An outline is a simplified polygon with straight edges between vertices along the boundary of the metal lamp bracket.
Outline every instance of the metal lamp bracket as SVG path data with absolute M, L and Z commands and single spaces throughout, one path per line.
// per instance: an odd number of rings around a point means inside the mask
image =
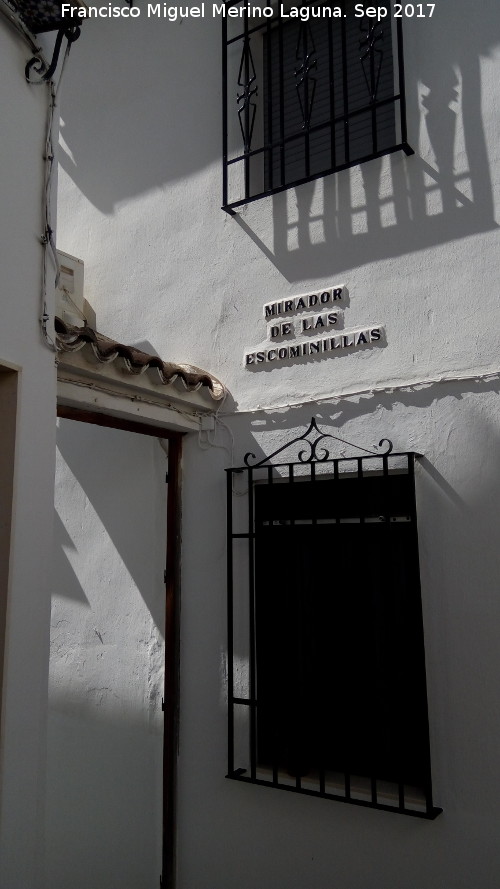
M 28 83 L 33 84 L 48 82 L 51 80 L 57 68 L 63 39 L 66 38 L 69 45 L 76 41 L 80 35 L 82 28 L 78 25 L 70 25 L 62 27 L 58 30 L 51 63 L 47 69 L 43 60 L 38 56 L 33 56 L 27 63 L 25 67 L 25 76 Z M 33 72 L 38 79 L 32 79 Z

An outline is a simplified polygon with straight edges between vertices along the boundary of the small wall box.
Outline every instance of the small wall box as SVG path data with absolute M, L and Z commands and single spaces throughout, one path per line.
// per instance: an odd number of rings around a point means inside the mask
M 94 328 L 96 323 L 95 312 L 84 297 L 84 262 L 78 258 L 58 250 L 57 253 L 60 269 L 59 285 L 56 292 L 56 314 L 67 324 L 80 327 L 87 325 Z

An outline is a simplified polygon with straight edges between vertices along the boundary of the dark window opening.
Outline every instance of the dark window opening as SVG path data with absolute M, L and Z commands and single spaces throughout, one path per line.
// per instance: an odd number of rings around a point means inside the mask
M 373 458 L 357 458 L 355 473 L 341 471 L 354 461 L 332 460 L 331 473 L 319 474 L 314 463 L 308 467 L 312 475 L 304 476 L 304 464 L 248 469 L 248 532 L 235 532 L 230 518 L 229 612 L 230 684 L 230 777 L 433 819 L 439 811 L 432 804 L 428 719 L 412 454 L 384 456 L 382 471 L 372 471 Z M 244 541 L 248 546 L 249 604 L 243 605 L 240 562 Z M 400 465 L 392 472 L 389 463 L 397 457 Z M 248 673 L 247 684 L 240 678 Z
M 224 64 L 223 68 L 224 178 L 223 208 L 229 212 L 246 203 L 362 162 L 400 150 L 413 154 L 407 142 L 401 19 L 393 19 L 390 0 L 383 0 L 380 9 L 388 14 L 381 20 L 355 16 L 355 0 L 343 0 L 343 18 L 327 16 L 339 6 L 310 4 L 309 21 L 285 18 L 276 13 L 271 20 L 245 15 L 223 18 Z M 226 9 L 245 9 L 243 2 L 227 2 Z
M 394 96 L 394 70 L 390 22 L 374 31 L 374 53 L 361 45 L 368 34 L 354 14 L 353 3 L 348 2 L 344 30 L 335 19 L 330 30 L 328 19 L 313 19 L 305 26 L 296 21 L 286 22 L 281 30 L 275 27 L 264 43 L 264 105 L 270 105 L 271 112 L 264 116 L 264 142 L 270 145 L 280 131 L 280 120 L 283 115 L 284 155 L 284 185 L 355 162 L 392 148 L 396 143 L 396 129 Z M 282 182 L 281 147 L 264 153 L 266 192 Z M 280 36 L 282 41 L 284 73 L 283 90 L 280 90 Z
M 262 523 L 262 515 L 282 515 L 281 503 L 289 492 L 280 485 L 256 488 L 256 573 L 258 740 L 258 761 L 272 765 L 274 758 L 292 774 L 304 776 L 322 764 L 328 769 L 395 781 L 404 773 L 406 782 L 422 786 L 429 752 L 421 729 L 426 726 L 425 678 L 419 613 L 418 568 L 412 546 L 413 529 L 406 516 L 391 515 L 390 536 L 382 521 L 359 523 L 346 508 L 339 524 L 297 525 L 301 510 L 292 502 L 284 513 L 290 515 L 289 524 L 275 524 L 272 518 Z M 330 482 L 300 484 L 300 496 L 306 514 L 324 513 L 333 496 Z M 405 762 L 400 761 L 400 750 L 405 749 Z

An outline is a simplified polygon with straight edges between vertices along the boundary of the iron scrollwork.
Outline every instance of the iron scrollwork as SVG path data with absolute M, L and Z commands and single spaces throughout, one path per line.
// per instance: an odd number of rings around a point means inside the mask
M 256 104 L 250 100 L 258 95 L 258 85 L 253 86 L 257 78 L 252 54 L 250 45 L 250 41 L 247 37 L 244 42 L 243 50 L 238 75 L 238 84 L 242 89 L 242 93 L 237 93 L 238 115 L 245 151 L 250 151 L 256 114 Z
M 81 29 L 79 25 L 75 26 L 70 26 L 59 29 L 56 38 L 52 60 L 48 68 L 40 57 L 34 56 L 28 61 L 25 67 L 25 76 L 28 83 L 45 82 L 49 82 L 52 78 L 57 68 L 63 38 L 66 37 L 69 46 L 80 37 Z M 38 81 L 31 79 L 32 71 L 39 77 Z
M 313 416 L 309 425 L 305 432 L 279 448 L 274 452 L 257 462 L 251 463 L 251 459 L 256 460 L 256 455 L 249 451 L 244 457 L 244 464 L 250 468 L 259 468 L 279 454 L 295 444 L 303 441 L 309 449 L 300 451 L 297 459 L 302 463 L 325 462 L 331 459 L 329 450 L 323 447 L 318 451 L 318 446 L 321 441 L 328 438 L 347 445 L 372 456 L 388 456 L 394 448 L 392 442 L 385 438 L 380 441 L 378 447 L 382 448 L 385 444 L 386 449 L 381 451 L 375 451 L 364 448 L 330 433 L 322 432 L 317 425 L 316 420 Z M 312 439 L 308 438 L 311 433 L 317 433 L 316 437 Z
M 311 30 L 308 24 L 303 23 L 300 27 L 297 41 L 296 56 L 298 63 L 294 72 L 296 80 L 296 88 L 303 120 L 302 128 L 307 129 L 310 124 L 316 88 L 316 78 L 310 73 L 317 68 L 317 58 L 315 58 L 316 51 Z
M 25 76 L 28 83 L 43 83 L 51 80 L 57 68 L 63 39 L 66 38 L 69 46 L 80 37 L 82 20 L 86 17 L 85 12 L 85 7 L 79 0 L 75 0 L 75 4 L 63 12 L 63 4 L 58 0 L 6 0 L 7 4 L 19 19 L 29 35 L 37 35 L 53 32 L 57 32 L 51 63 L 48 66 L 40 55 L 41 49 L 30 40 L 35 55 L 28 61 L 25 67 Z
M 363 21 L 360 26 L 363 37 L 360 37 L 359 48 L 361 53 L 360 60 L 367 88 L 372 102 L 375 102 L 377 95 L 384 53 L 383 49 L 384 35 L 384 30 L 380 24 L 369 19 L 366 23 Z M 378 47 L 379 42 L 382 46 Z

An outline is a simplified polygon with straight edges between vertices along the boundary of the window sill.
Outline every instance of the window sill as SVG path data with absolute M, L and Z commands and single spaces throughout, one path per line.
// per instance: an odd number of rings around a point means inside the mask
M 271 768 L 257 767 L 254 780 L 245 769 L 237 769 L 231 774 L 225 775 L 228 779 L 319 797 L 345 803 L 431 820 L 435 820 L 443 810 L 437 806 L 427 810 L 423 793 L 418 788 L 405 786 L 404 797 L 404 804 L 400 805 L 398 789 L 396 784 L 377 780 L 376 803 L 372 798 L 370 779 L 352 775 L 350 779 L 350 794 L 346 795 L 344 778 L 341 773 L 326 772 L 324 793 L 320 789 L 320 779 L 319 772 L 313 772 L 299 781 L 280 769 L 277 778 L 273 781 L 273 772 Z

